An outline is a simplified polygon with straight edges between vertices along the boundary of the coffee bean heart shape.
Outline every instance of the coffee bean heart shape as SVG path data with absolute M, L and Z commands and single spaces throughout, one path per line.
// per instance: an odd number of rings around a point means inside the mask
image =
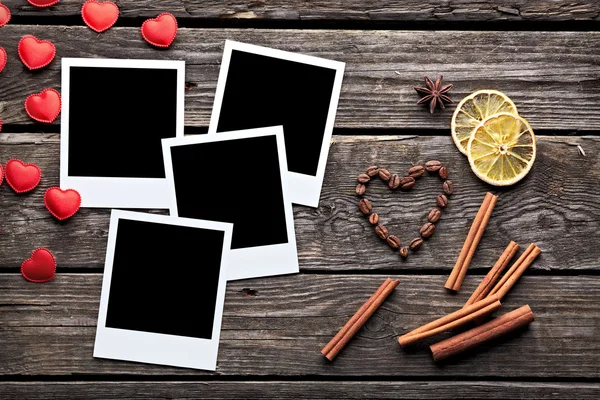
M 46 123 L 52 123 L 58 116 L 61 110 L 61 101 L 60 94 L 54 89 L 48 88 L 39 93 L 30 95 L 26 99 L 24 104 L 27 114 L 33 119 L 39 122 Z
M 399 250 L 399 255 L 403 258 L 409 257 L 409 249 L 414 252 L 420 248 L 423 243 L 423 239 L 428 239 L 435 231 L 435 223 L 441 218 L 441 209 L 444 209 L 448 203 L 448 197 L 454 192 L 453 182 L 447 179 L 449 174 L 448 169 L 442 166 L 441 162 L 433 160 L 421 165 L 417 165 L 410 168 L 407 175 L 401 178 L 400 175 L 392 174 L 386 169 L 375 166 L 368 167 L 366 171 L 358 176 L 356 190 L 357 195 L 362 196 L 366 193 L 366 185 L 374 178 L 378 177 L 386 183 L 391 190 L 411 190 L 416 183 L 416 180 L 424 175 L 426 171 L 432 174 L 437 174 L 442 180 L 443 193 L 441 193 L 436 197 L 436 201 L 438 208 L 433 208 L 428 215 L 428 222 L 419 229 L 420 237 L 416 237 L 409 242 L 408 246 L 402 247 L 402 242 L 398 236 L 390 234 L 385 225 L 381 224 L 379 214 L 373 212 L 373 207 L 371 201 L 364 197 L 358 202 L 359 210 L 368 217 L 370 224 L 374 226 L 376 235 L 387 242 L 390 247 L 395 250 Z
M 11 18 L 11 14 L 10 11 L 6 5 L 0 4 L 0 27 L 1 27 L 5 25 L 9 22 Z
M 5 175 L 8 185 L 17 193 L 24 193 L 33 190 L 39 183 L 41 179 L 41 171 L 37 165 L 33 164 L 26 164 L 20 160 L 16 159 L 12 159 L 7 162 L 5 169 Z
M 2 71 L 6 65 L 7 61 L 7 54 L 4 48 L 0 47 L 0 72 L 2 72 Z
M 157 47 L 165 48 L 169 47 L 176 37 L 178 26 L 176 18 L 171 13 L 162 13 L 155 18 L 146 20 L 142 25 L 141 32 L 144 39 L 149 43 Z
M 100 33 L 107 30 L 115 24 L 119 16 L 119 7 L 114 3 L 109 1 L 103 2 L 99 2 L 96 0 L 88 0 L 82 7 L 81 13 L 84 21 L 88 27 L 97 32 Z
M 31 70 L 39 69 L 44 67 L 51 63 L 55 56 L 56 50 L 54 44 L 46 40 L 40 40 L 31 35 L 26 35 L 19 41 L 18 48 L 18 53 L 20 58 L 24 65 L 28 67 Z
M 41 8 L 49 7 L 58 3 L 59 3 L 60 0 L 27 0 L 30 4 L 36 7 Z
M 57 187 L 51 187 L 44 193 L 44 203 L 49 212 L 56 218 L 61 221 L 69 218 L 75 214 L 79 210 L 81 202 L 81 196 L 76 190 L 72 189 L 63 190 Z
M 56 271 L 56 262 L 52 253 L 47 248 L 38 248 L 32 252 L 31 258 L 24 261 L 21 266 L 21 272 L 23 277 L 30 282 L 40 283 L 47 282 L 54 279 Z

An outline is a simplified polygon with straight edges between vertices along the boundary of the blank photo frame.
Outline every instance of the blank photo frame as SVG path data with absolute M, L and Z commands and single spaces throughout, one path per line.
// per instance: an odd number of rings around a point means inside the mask
M 226 40 L 209 128 L 209 134 L 279 125 L 283 126 L 288 165 L 287 179 L 290 200 L 295 203 L 314 207 L 318 206 L 341 87 L 345 64 L 340 62 Z
M 299 272 L 292 208 L 288 193 L 288 186 L 283 177 L 287 167 L 282 129 L 280 126 L 210 135 L 196 135 L 183 138 L 163 139 L 163 153 L 170 198 L 170 215 L 175 216 L 233 223 L 232 248 L 229 259 L 228 280 L 233 280 L 294 273 Z
M 179 61 L 94 59 L 62 58 L 62 95 L 60 177 L 60 188 L 73 188 L 80 192 L 82 199 L 81 207 L 167 208 L 166 183 L 161 148 L 161 138 L 183 137 L 184 112 L 185 62 Z
M 232 224 L 114 210 L 112 210 L 94 351 L 94 357 L 194 368 L 215 371 L 216 365 L 226 283 L 226 276 L 232 233 Z

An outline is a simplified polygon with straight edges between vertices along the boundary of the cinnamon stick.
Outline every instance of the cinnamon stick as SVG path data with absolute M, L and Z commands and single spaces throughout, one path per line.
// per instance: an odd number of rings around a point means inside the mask
M 503 298 L 525 271 L 533 262 L 541 252 L 541 249 L 536 245 L 532 243 L 519 258 L 490 292 L 489 296 L 497 295 L 499 299 Z
M 439 361 L 467 350 L 508 333 L 531 323 L 535 317 L 528 304 L 524 306 L 495 319 L 487 323 L 430 346 L 434 361 Z
M 398 342 L 403 347 L 407 346 L 434 335 L 451 330 L 480 318 L 491 313 L 501 307 L 500 301 L 493 296 L 487 298 L 449 314 L 399 337 Z
M 371 298 L 364 303 L 354 315 L 334 337 L 320 352 L 329 360 L 332 361 L 365 323 L 380 306 L 383 302 L 399 284 L 399 280 L 393 280 L 388 277 Z
M 444 287 L 454 291 L 459 291 L 467 271 L 476 249 L 488 223 L 496 203 L 498 197 L 488 192 L 485 197 L 483 202 L 473 222 L 456 263 Z
M 519 245 L 515 242 L 511 241 L 501 255 L 495 264 L 475 290 L 464 306 L 465 307 L 485 298 L 492 289 L 494 285 L 499 278 L 501 274 L 519 249 Z

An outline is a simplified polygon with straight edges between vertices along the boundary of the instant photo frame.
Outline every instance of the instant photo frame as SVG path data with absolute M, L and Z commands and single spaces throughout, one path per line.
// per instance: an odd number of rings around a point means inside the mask
M 232 232 L 231 224 L 117 210 L 112 210 L 94 350 L 94 357 L 201 369 L 214 371 L 216 366 Z
M 163 154 L 169 190 L 169 209 L 172 216 L 229 222 L 233 224 L 232 250 L 230 256 L 228 280 L 233 280 L 294 273 L 299 272 L 292 206 L 288 193 L 289 186 L 284 178 L 287 164 L 282 128 L 279 126 L 224 133 L 217 135 L 196 135 L 163 140 Z
M 283 126 L 288 165 L 286 177 L 290 200 L 294 203 L 314 207 L 318 206 L 332 133 L 340 94 L 345 65 L 341 62 L 227 40 L 225 46 L 209 128 L 209 134 L 279 125 Z
M 184 120 L 185 63 L 180 61 L 94 59 L 62 58 L 62 111 L 61 122 L 60 183 L 61 189 L 74 188 L 82 195 L 81 207 L 129 208 L 168 208 L 168 198 L 161 149 L 161 138 L 183 136 Z

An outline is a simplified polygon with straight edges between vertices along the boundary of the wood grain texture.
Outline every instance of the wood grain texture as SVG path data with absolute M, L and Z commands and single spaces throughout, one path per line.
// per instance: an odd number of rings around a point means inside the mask
M 237 40 L 346 62 L 346 70 L 335 126 L 343 128 L 424 128 L 448 129 L 454 105 L 431 116 L 426 108 L 415 104 L 419 97 L 412 87 L 422 84 L 423 75 L 435 76 L 442 73 L 455 87 L 450 94 L 457 100 L 478 89 L 491 88 L 504 91 L 515 101 L 521 114 L 537 129 L 571 131 L 600 131 L 600 54 L 596 51 L 600 46 L 600 32 L 495 32 L 377 31 L 246 29 L 180 29 L 176 40 L 168 51 L 156 50 L 143 41 L 138 28 L 114 28 L 100 35 L 85 27 L 43 26 L 16 26 L 10 24 L 2 28 L 2 46 L 7 50 L 9 62 L 0 76 L 0 115 L 6 124 L 34 124 L 24 111 L 23 102 L 27 95 L 49 87 L 60 88 L 60 57 L 86 57 L 176 59 L 186 60 L 186 79 L 192 89 L 186 92 L 185 126 L 208 126 L 225 39 Z M 17 46 L 19 40 L 25 33 L 56 42 L 57 59 L 45 69 L 29 73 L 18 59 Z
M 534 270 L 598 270 L 599 250 L 597 244 L 597 233 L 600 229 L 600 192 L 597 187 L 600 176 L 600 137 L 557 138 L 541 137 L 538 142 L 538 157 L 534 168 L 525 180 L 511 188 L 498 190 L 478 180 L 469 168 L 467 160 L 456 150 L 449 137 L 405 137 L 335 136 L 330 151 L 319 209 L 293 206 L 300 265 L 302 271 L 381 270 L 437 270 L 450 272 L 486 191 L 491 190 L 499 194 L 498 202 L 470 268 L 484 274 L 495 262 L 511 239 L 525 247 L 533 241 L 544 251 L 530 268 Z M 61 223 L 53 219 L 43 205 L 43 194 L 47 187 L 59 185 L 59 135 L 43 134 L 4 134 L 0 136 L 0 161 L 17 158 L 38 164 L 43 172 L 42 184 L 30 194 L 17 196 L 6 184 L 0 186 L 0 268 L 17 268 L 33 249 L 45 245 L 56 254 L 59 268 L 103 267 L 110 211 L 105 209 L 82 209 L 71 219 Z M 406 173 L 411 164 L 437 158 L 448 166 L 455 190 L 434 234 L 419 251 L 404 261 L 376 236 L 373 229 L 359 211 L 355 192 L 356 176 L 370 165 L 378 164 L 398 173 Z M 384 224 L 406 244 L 415 237 L 442 188 L 439 178 L 424 176 L 410 192 L 391 192 L 380 180 L 370 183 L 367 193 Z M 580 156 L 574 143 L 580 143 L 588 156 Z M 206 193 L 214 197 L 208 185 Z
M 600 383 L 548 383 L 526 382 L 479 382 L 459 381 L 445 382 L 369 381 L 365 382 L 349 381 L 305 381 L 295 382 L 274 380 L 265 382 L 247 381 L 199 381 L 195 382 L 181 381 L 155 382 L 149 381 L 129 382 L 125 381 L 103 382 L 0 382 L 0 397 L 8 399 L 18 399 L 22 400 L 51 398 L 55 400 L 82 398 L 90 400 L 157 399 L 227 399 L 235 398 L 280 399 L 373 399 L 428 399 L 439 400 L 460 398 L 465 399 L 569 399 L 596 400 L 600 389 Z
M 320 0 L 307 2 L 298 0 L 251 1 L 243 0 L 163 0 L 159 2 L 147 0 L 119 0 L 118 3 L 122 17 L 153 17 L 164 11 L 170 12 L 180 18 L 192 18 L 196 20 L 237 19 L 292 21 L 334 20 L 349 21 L 408 21 L 431 22 L 456 22 L 533 21 L 572 21 L 599 20 L 600 6 L 596 0 L 565 1 L 535 0 L 497 1 L 481 0 L 477 1 L 455 0 L 441 2 L 416 0 L 401 1 L 377 0 L 367 2 L 356 0 Z M 52 16 L 79 16 L 82 1 L 74 0 L 61 0 L 59 4 L 46 10 L 36 8 L 22 1 L 16 0 L 3 0 L 15 16 L 34 16 L 50 18 Z
M 454 296 L 443 289 L 444 276 L 422 275 L 392 275 L 402 282 L 333 363 L 328 363 L 319 351 L 381 283 L 386 276 L 363 275 L 293 275 L 228 283 L 224 312 L 217 372 L 218 376 L 310 376 L 389 377 L 505 378 L 516 377 L 520 379 L 585 377 L 593 380 L 600 378 L 600 308 L 600 276 L 553 277 L 525 276 L 504 299 L 502 308 L 494 315 L 500 315 L 526 304 L 530 305 L 537 317 L 530 327 L 443 363 L 435 364 L 425 342 L 407 350 L 401 349 L 396 340 L 398 336 L 438 317 L 460 308 L 477 283 L 467 280 L 464 293 Z M 27 283 L 19 274 L 0 274 L 0 349 L 0 375 L 130 375 L 175 376 L 212 374 L 207 372 L 92 358 L 102 274 L 63 274 L 59 273 L 54 281 L 41 285 Z

